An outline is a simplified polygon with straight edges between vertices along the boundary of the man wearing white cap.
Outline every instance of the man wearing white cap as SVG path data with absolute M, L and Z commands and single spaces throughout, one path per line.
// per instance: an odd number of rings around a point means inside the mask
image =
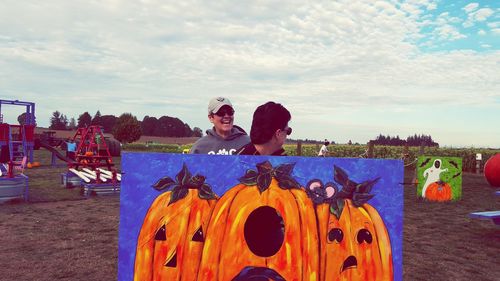
M 217 97 L 210 100 L 208 107 L 208 120 L 214 125 L 212 129 L 206 131 L 207 135 L 199 139 L 191 148 L 190 153 L 199 154 L 207 154 L 232 155 L 237 149 L 250 142 L 250 139 L 244 130 L 237 126 L 233 125 L 234 119 L 234 110 L 232 104 L 227 98 L 221 97 Z

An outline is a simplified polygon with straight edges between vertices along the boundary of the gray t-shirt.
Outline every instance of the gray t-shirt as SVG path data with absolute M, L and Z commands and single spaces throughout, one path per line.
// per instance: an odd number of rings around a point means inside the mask
M 236 150 L 249 143 L 251 138 L 242 130 L 241 130 L 235 125 L 232 130 L 230 135 L 225 139 L 220 136 L 216 133 L 214 128 L 206 131 L 207 135 L 199 139 L 192 147 L 189 153 L 194 154 L 202 154 L 225 155 L 231 155 L 235 154 Z

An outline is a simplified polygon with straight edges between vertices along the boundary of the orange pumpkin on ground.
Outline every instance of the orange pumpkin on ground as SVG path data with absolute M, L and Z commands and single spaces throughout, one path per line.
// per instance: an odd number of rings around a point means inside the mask
M 179 280 L 191 281 L 196 280 L 208 222 L 217 198 L 205 181 L 205 177 L 200 175 L 192 176 L 184 164 L 182 169 L 176 177 L 176 181 L 168 177 L 161 178 L 153 187 L 159 190 L 167 189 L 173 189 L 162 194 L 155 199 L 146 215 L 138 237 L 134 270 L 134 280 L 139 281 L 162 280 L 168 281 Z
M 319 280 L 318 247 L 317 227 L 313 204 L 304 191 L 291 175 L 294 164 L 284 164 L 275 168 L 267 161 L 257 165 L 257 171 L 248 170 L 244 176 L 239 179 L 241 183 L 228 190 L 218 201 L 211 217 L 203 250 L 202 259 L 197 280 L 210 281 L 267 280 L 308 281 Z
M 318 222 L 318 227 L 320 243 L 320 272 L 321 280 L 336 281 L 340 280 L 365 281 L 393 280 L 393 270 L 390 237 L 382 219 L 375 208 L 366 203 L 374 195 L 369 193 L 371 189 L 378 180 L 368 181 L 358 184 L 348 179 L 347 174 L 341 169 L 335 166 L 335 181 L 344 186 L 340 192 L 334 183 L 327 183 L 324 188 L 321 181 L 317 180 L 310 181 L 307 185 L 308 194 L 315 199 Z M 322 199 L 323 203 L 316 204 Z
M 436 201 L 441 202 L 448 201 L 452 200 L 452 191 L 451 186 L 447 183 L 441 181 L 437 181 L 429 185 L 425 193 L 425 198 L 430 201 Z

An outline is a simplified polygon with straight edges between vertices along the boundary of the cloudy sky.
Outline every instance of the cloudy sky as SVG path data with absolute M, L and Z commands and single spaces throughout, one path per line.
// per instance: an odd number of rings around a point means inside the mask
M 186 0 L 180 1 L 56 0 L 34 1 L 3 0 L 0 4 L 0 98 L 36 102 L 37 124 L 48 127 L 51 114 L 56 110 L 76 119 L 83 112 L 119 115 L 124 112 L 132 112 L 140 121 L 146 115 L 159 117 L 163 115 L 178 117 L 192 127 L 209 128 L 206 109 L 209 99 L 216 96 L 229 97 L 236 110 L 236 123 L 249 130 L 254 108 L 270 100 L 282 103 L 292 112 L 293 138 L 327 139 L 342 143 L 349 141 L 364 143 L 380 134 L 405 137 L 415 134 L 427 134 L 443 146 L 500 147 L 500 1 L 420 0 L 397 1 L 353 0 L 338 1 L 270 0 L 244 1 L 204 1 Z M 4 122 L 14 122 L 24 108 L 3 105 Z

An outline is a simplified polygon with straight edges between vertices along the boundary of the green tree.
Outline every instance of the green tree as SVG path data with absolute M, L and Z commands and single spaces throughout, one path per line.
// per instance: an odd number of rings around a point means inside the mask
M 79 116 L 78 121 L 78 128 L 82 128 L 91 125 L 92 117 L 88 112 L 85 112 Z
M 102 126 L 102 117 L 100 111 L 98 110 L 94 116 L 91 121 L 91 125 L 98 125 Z
M 50 124 L 51 124 L 49 128 L 51 129 L 58 130 L 66 130 L 67 128 L 68 121 L 66 116 L 58 111 L 54 111 L 50 120 Z
M 158 125 L 158 119 L 155 117 L 144 116 L 142 123 L 141 121 L 141 126 L 143 135 L 150 136 L 155 136 L 155 130 Z
M 70 120 L 68 126 L 68 130 L 75 130 L 77 128 L 76 121 L 74 117 L 70 118 Z
M 114 127 L 118 118 L 116 116 L 112 115 L 104 115 L 100 117 L 101 121 L 101 124 L 100 124 L 103 128 L 104 133 L 112 133 Z
M 130 143 L 136 141 L 140 138 L 141 134 L 141 125 L 137 118 L 130 113 L 123 113 L 117 120 L 115 125 L 113 129 L 113 133 L 114 138 L 123 143 Z

